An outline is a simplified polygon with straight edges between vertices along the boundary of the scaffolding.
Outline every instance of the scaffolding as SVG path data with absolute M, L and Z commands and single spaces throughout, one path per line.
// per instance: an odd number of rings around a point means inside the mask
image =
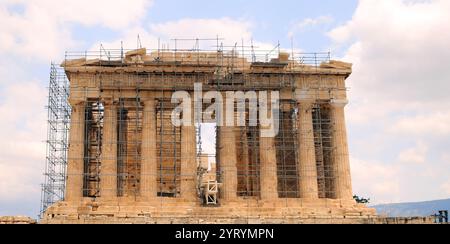
M 68 136 L 70 121 L 71 109 L 68 100 L 70 91 L 69 82 L 63 70 L 52 63 L 50 73 L 48 101 L 47 109 L 48 115 L 48 121 L 46 148 L 46 160 L 44 176 L 45 178 L 42 186 L 41 197 L 40 216 L 51 206 L 57 202 L 64 199 L 66 176 L 68 145 Z
M 175 197 L 180 195 L 181 191 L 180 187 L 181 175 L 181 127 L 173 126 L 171 122 L 171 113 L 175 107 L 169 99 L 162 99 L 158 101 L 157 110 L 157 152 L 159 161 L 158 164 L 158 196 L 165 197 Z
M 104 107 L 101 101 L 89 101 L 86 107 L 85 113 L 84 149 L 84 162 L 83 169 L 86 173 L 83 178 L 83 197 L 98 197 L 100 193 L 100 179 L 101 157 L 103 142 L 103 129 Z
M 137 64 L 133 72 L 118 70 L 115 74 L 98 72 L 93 79 L 72 88 L 72 93 L 75 97 L 81 94 L 97 94 L 97 97 L 88 99 L 84 108 L 83 198 L 101 198 L 102 164 L 106 160 L 117 160 L 117 181 L 112 189 L 117 188 L 117 197 L 139 198 L 141 190 L 141 164 L 143 160 L 142 134 L 145 126 L 143 93 L 150 90 L 156 95 L 155 112 L 155 133 L 157 168 L 157 195 L 161 200 L 161 206 L 165 206 L 164 201 L 170 198 L 180 198 L 183 177 L 182 166 L 184 162 L 182 129 L 171 124 L 171 117 L 176 105 L 171 103 L 172 92 L 185 89 L 192 90 L 193 82 L 203 84 L 206 90 L 215 90 L 221 93 L 238 90 L 249 91 L 289 91 L 290 97 L 285 96 L 280 100 L 279 119 L 280 130 L 274 141 L 276 166 L 274 174 L 277 179 L 275 193 L 280 199 L 300 198 L 299 175 L 298 137 L 301 133 L 296 122 L 299 115 L 295 94 L 298 84 L 295 75 L 302 71 L 307 71 L 314 75 L 316 87 L 307 87 L 317 93 L 312 111 L 314 149 L 317 169 L 317 180 L 320 198 L 333 198 L 333 127 L 328 106 L 329 100 L 322 100 L 321 93 L 332 94 L 345 91 L 344 87 L 324 85 L 323 75 L 317 72 L 321 65 L 330 61 L 330 52 L 312 53 L 286 52 L 281 49 L 279 43 L 273 50 L 258 50 L 253 44 L 228 46 L 221 44 L 218 39 L 173 39 L 173 50 L 168 46 L 148 51 L 144 61 L 140 56 L 128 56 L 124 54 L 137 50 L 112 49 L 108 50 L 102 46 L 99 51 L 83 52 L 66 52 L 65 65 L 81 59 L 80 67 L 129 67 L 127 60 Z M 63 70 L 52 65 L 49 90 L 47 154 L 45 180 L 42 190 L 41 214 L 53 204 L 64 199 L 64 194 L 68 153 L 68 135 L 71 111 L 68 101 L 69 91 L 69 82 Z M 259 199 L 261 195 L 261 156 L 266 152 L 261 149 L 260 126 L 249 126 L 251 118 L 247 110 L 245 116 L 246 126 L 234 127 L 234 134 L 237 159 L 237 195 L 245 199 Z M 198 197 L 198 201 L 206 205 L 216 205 L 221 203 L 220 197 L 224 178 L 223 157 L 220 144 L 222 133 L 218 125 L 207 139 L 216 141 L 216 152 L 203 152 L 202 123 L 196 121 L 193 142 L 197 167 L 194 178 L 201 182 L 206 169 L 199 166 L 204 158 L 213 158 L 216 164 L 215 181 L 205 180 L 192 189 Z M 106 114 L 104 98 L 111 92 L 118 100 L 116 114 Z M 116 141 L 104 141 L 106 121 L 117 123 L 113 130 L 117 137 Z M 147 72 L 141 68 L 145 65 L 158 66 L 165 64 L 169 70 Z M 117 144 L 117 152 L 110 158 L 105 157 L 105 149 L 109 144 Z M 286 72 L 274 75 L 271 71 L 283 68 Z M 268 72 L 250 73 L 250 67 Z M 188 46 L 179 42 L 194 43 L 193 48 L 180 48 Z M 180 67 L 191 67 L 191 72 L 183 71 Z M 214 49 L 201 49 L 200 46 L 212 46 Z
M 282 100 L 280 103 L 280 133 L 275 137 L 275 142 L 277 153 L 277 162 L 278 190 L 280 198 L 295 198 L 299 197 L 298 180 L 299 177 L 298 172 L 297 157 L 298 159 L 298 143 L 297 139 L 298 133 L 297 122 L 297 103 L 293 100 Z
M 333 167 L 332 168 L 333 159 L 332 128 L 332 124 L 330 116 L 329 108 L 326 101 L 319 102 L 314 105 L 312 113 L 313 121 L 314 141 L 317 173 L 318 189 L 320 198 L 333 198 Z

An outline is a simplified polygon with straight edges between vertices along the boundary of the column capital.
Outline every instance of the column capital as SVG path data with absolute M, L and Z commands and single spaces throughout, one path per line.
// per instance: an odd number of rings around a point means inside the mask
M 81 99 L 69 98 L 69 103 L 72 107 L 81 105 L 81 106 L 85 104 L 86 102 L 85 100 Z
M 156 99 L 154 98 L 145 98 L 147 99 L 143 99 L 142 102 L 144 105 L 144 106 L 151 105 L 156 103 Z
M 333 99 L 330 101 L 330 105 L 333 107 L 342 108 L 346 106 L 349 102 L 347 99 Z
M 104 98 L 103 100 L 103 104 L 106 106 L 112 106 L 117 105 L 117 101 L 115 99 L 111 98 Z

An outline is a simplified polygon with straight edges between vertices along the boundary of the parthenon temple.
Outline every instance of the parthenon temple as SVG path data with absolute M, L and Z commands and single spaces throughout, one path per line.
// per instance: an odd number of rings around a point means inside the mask
M 353 197 L 344 109 L 348 102 L 346 80 L 352 74 L 352 64 L 331 60 L 329 53 L 299 53 L 277 49 L 265 53 L 237 47 L 205 51 L 198 49 L 166 49 L 150 50 L 140 47 L 134 50 L 100 50 L 96 52 L 66 53 L 66 60 L 59 66 L 52 66 L 50 89 L 49 123 L 54 132 L 49 134 L 47 158 L 47 177 L 43 193 L 42 223 L 365 223 L 376 216 L 375 210 L 354 202 Z M 177 125 L 173 121 L 181 102 L 174 98 L 174 94 L 181 91 L 191 97 L 192 112 L 181 111 L 178 116 L 185 119 L 190 115 L 192 123 Z M 219 109 L 227 107 L 234 115 L 241 114 L 241 123 L 230 124 L 219 122 Z M 272 136 L 263 136 L 262 116 L 267 112 L 279 130 Z M 240 102 L 226 102 L 232 93 L 241 92 L 247 96 Z M 195 88 L 201 85 L 203 91 L 202 102 L 196 100 Z M 269 104 L 261 104 L 261 92 L 268 92 Z M 204 152 L 207 140 L 214 147 L 212 152 Z M 209 113 L 211 120 L 207 122 L 197 117 L 204 118 Z M 255 93 L 258 103 L 251 103 Z M 256 109 L 252 110 L 250 104 L 257 104 Z

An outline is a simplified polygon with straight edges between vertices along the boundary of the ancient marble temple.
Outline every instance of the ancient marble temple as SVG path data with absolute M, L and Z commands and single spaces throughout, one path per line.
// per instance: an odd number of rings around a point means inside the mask
M 353 199 L 344 109 L 348 102 L 345 82 L 352 72 L 352 64 L 330 60 L 329 55 L 313 54 L 299 54 L 278 52 L 275 57 L 259 59 L 253 54 L 246 56 L 235 51 L 165 50 L 150 51 L 143 48 L 117 54 L 68 58 L 61 64 L 70 82 L 70 98 L 71 116 L 64 200 L 52 205 L 44 214 L 42 223 L 362 223 L 375 216 L 374 210 L 356 203 Z M 174 101 L 174 94 L 181 91 L 193 98 L 191 102 L 195 103 L 194 84 L 201 84 L 203 91 L 203 104 L 192 107 L 202 115 L 209 113 L 216 128 L 208 132 L 208 138 L 200 137 L 201 121 L 195 119 L 196 113 L 180 112 L 179 117 L 192 116 L 193 124 L 173 124 L 174 112 L 180 104 Z M 269 114 L 277 113 L 278 134 L 271 136 L 262 136 L 263 125 L 252 120 L 259 122 L 263 106 L 259 103 L 256 109 L 250 109 L 253 94 L 264 92 L 278 95 L 275 103 L 268 103 Z M 232 114 L 241 114 L 241 124 L 218 123 L 218 114 L 208 108 L 232 105 Z M 216 145 L 213 171 L 203 160 L 199 140 L 210 140 Z M 227 104 L 225 99 L 232 92 L 243 92 L 247 99 Z M 209 177 L 204 176 L 209 169 Z

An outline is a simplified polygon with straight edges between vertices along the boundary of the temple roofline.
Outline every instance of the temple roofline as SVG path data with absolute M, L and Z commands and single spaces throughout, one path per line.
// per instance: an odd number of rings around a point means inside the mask
M 190 51 L 152 51 L 147 54 L 147 49 L 143 48 L 129 51 L 124 54 L 116 55 L 102 55 L 95 52 L 75 53 L 66 55 L 66 60 L 61 63 L 61 67 L 64 67 L 67 72 L 97 72 L 101 70 L 103 72 L 171 72 L 181 68 L 186 69 L 185 72 L 198 72 L 257 73 L 331 74 L 344 75 L 348 77 L 352 72 L 352 64 L 340 61 L 331 60 L 329 53 L 292 53 L 280 52 L 277 56 L 263 60 L 259 60 L 253 55 L 250 62 L 248 57 L 235 52 L 211 51 L 204 52 Z

